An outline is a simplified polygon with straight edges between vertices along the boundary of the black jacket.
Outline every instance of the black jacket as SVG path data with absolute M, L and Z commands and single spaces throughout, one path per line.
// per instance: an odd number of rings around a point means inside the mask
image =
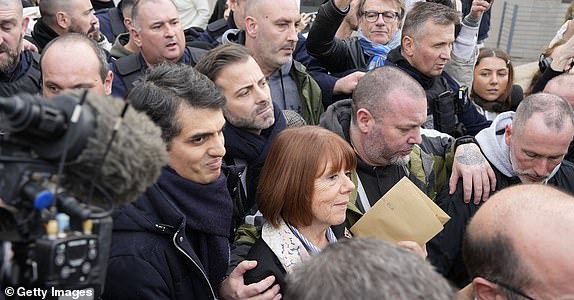
M 413 77 L 424 89 L 427 97 L 428 109 L 428 115 L 433 117 L 434 128 L 433 128 L 451 135 L 457 137 L 461 134 L 460 130 L 453 131 L 449 130 L 441 130 L 439 123 L 438 110 L 437 105 L 445 102 L 437 100 L 447 97 L 458 97 L 459 93 L 459 85 L 444 71 L 440 76 L 430 77 L 424 75 L 409 63 L 405 57 L 401 54 L 401 47 L 397 47 L 390 52 L 386 61 L 393 63 Z M 459 107 L 445 112 L 444 116 L 449 116 L 445 120 L 451 120 L 451 123 L 441 125 L 447 128 L 456 126 L 458 128 L 463 124 L 466 131 L 462 133 L 475 136 L 481 130 L 489 126 L 490 124 L 483 115 L 479 113 L 468 97 L 464 94 L 463 101 L 458 102 Z M 459 124 L 451 124 L 454 120 L 453 112 L 457 114 Z M 425 124 L 426 128 L 430 128 L 433 124 Z M 446 111 L 444 105 L 440 110 Z
M 307 51 L 329 70 L 331 73 L 342 73 L 352 69 L 366 70 L 368 65 L 368 57 L 365 55 L 357 37 L 345 39 L 337 39 L 335 35 L 346 14 L 338 10 L 334 5 L 332 1 L 326 1 L 318 10 L 316 19 L 313 23 L 308 35 L 307 42 Z
M 466 227 L 471 218 L 479 208 L 479 205 L 470 204 L 466 204 L 461 201 L 463 191 L 462 186 L 462 179 L 460 179 L 457 186 L 456 192 L 452 195 L 445 194 L 438 197 L 440 199 L 439 206 L 453 218 L 445 225 L 445 229 L 438 235 L 439 243 L 435 244 L 431 244 L 431 247 L 440 247 L 432 251 L 438 250 L 444 255 L 437 260 L 432 262 L 440 273 L 441 273 L 456 286 L 461 288 L 470 283 L 470 279 L 465 268 L 460 247 L 466 231 Z M 563 161 L 561 166 L 547 184 L 558 188 L 569 194 L 574 195 L 574 163 L 567 161 Z M 491 163 L 493 169 L 497 180 L 496 187 L 496 192 L 510 186 L 522 183 L 518 177 L 509 177 L 503 174 Z
M 215 292 L 208 280 L 198 257 L 192 247 L 192 237 L 185 232 L 185 217 L 174 204 L 161 192 L 156 183 L 151 187 L 134 203 L 117 212 L 114 216 L 114 230 L 105 288 L 102 299 L 215 299 Z
M 227 180 L 221 185 L 216 185 L 216 194 L 207 189 L 204 195 L 194 195 L 201 192 L 176 193 L 166 182 L 179 186 L 184 185 L 183 180 L 175 180 L 164 168 L 158 182 L 149 188 L 134 202 L 120 208 L 114 214 L 114 223 L 105 290 L 101 299 L 216 299 L 217 284 L 211 277 L 215 269 L 209 270 L 205 264 L 205 257 L 210 255 L 223 272 L 219 283 L 223 278 L 228 261 L 225 257 L 217 255 L 223 248 L 205 248 L 208 233 L 196 231 L 189 226 L 198 222 L 229 230 L 228 238 L 232 236 L 233 226 L 231 218 L 231 203 L 220 209 L 213 210 L 209 205 L 200 205 L 203 201 L 213 199 L 212 203 L 217 202 L 235 184 L 239 184 L 237 170 L 228 167 L 222 170 L 227 176 L 217 180 Z M 193 213 L 183 213 L 191 208 L 195 208 Z M 221 221 L 212 217 L 221 214 Z M 186 205 L 181 203 L 199 203 L 194 205 Z M 225 239 L 225 243 L 229 248 L 229 240 Z M 202 190 L 203 185 L 195 184 Z
M 21 52 L 19 63 L 14 68 L 10 74 L 4 74 L 0 73 L 0 97 L 8 97 L 16 94 L 25 92 L 33 95 L 41 93 L 41 74 L 39 64 L 39 55 L 26 50 Z
M 273 251 L 262 238 L 259 238 L 251 248 L 245 260 L 257 260 L 257 267 L 248 271 L 244 276 L 245 284 L 255 283 L 260 281 L 271 275 L 275 276 L 275 284 L 279 284 L 280 288 L 280 293 L 284 294 L 286 290 L 286 271 Z M 346 230 L 344 223 L 336 226 L 330 226 L 337 239 L 344 238 Z

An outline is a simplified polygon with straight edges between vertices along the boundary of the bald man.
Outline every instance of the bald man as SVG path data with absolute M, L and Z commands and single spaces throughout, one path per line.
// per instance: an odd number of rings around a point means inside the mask
M 550 80 L 544 88 L 544 92 L 562 97 L 565 100 L 574 108 L 574 89 L 572 88 L 574 85 L 574 74 L 570 73 L 565 73 Z M 570 161 L 574 161 L 574 141 L 569 144 L 568 152 L 563 159 Z
M 469 272 L 472 277 L 472 286 L 476 299 L 574 299 L 574 285 L 570 284 L 574 276 L 574 258 L 571 254 L 574 247 L 574 197 L 546 185 L 521 185 L 506 189 L 494 195 L 476 214 L 470 222 L 463 246 L 463 256 Z
M 491 165 L 496 176 L 496 191 L 521 183 L 535 183 L 552 185 L 574 195 L 574 164 L 563 159 L 574 136 L 574 112 L 566 101 L 557 96 L 544 93 L 537 93 L 523 99 L 515 112 L 503 112 L 495 119 L 490 127 L 483 130 L 476 136 L 476 140 L 484 155 Z M 459 249 L 443 250 L 448 253 L 458 253 L 447 258 L 455 267 L 447 276 L 459 287 L 467 285 L 470 279 L 464 269 Z M 449 239 L 455 237 L 459 239 L 465 234 L 464 227 L 448 227 L 444 230 L 450 232 Z M 479 206 L 470 206 L 466 209 L 457 211 L 457 215 L 464 220 L 474 214 Z M 444 199 L 443 206 L 455 203 L 457 198 Z M 461 160 L 457 156 L 454 160 Z M 460 192 L 460 187 L 455 194 Z
M 87 34 L 93 34 L 97 32 L 98 37 L 93 36 L 98 42 L 101 38 L 99 32 L 99 24 L 97 19 L 94 14 L 94 10 L 90 0 L 42 0 L 39 5 L 40 12 L 42 17 L 37 20 L 32 33 L 33 42 L 42 53 L 44 47 L 52 40 L 59 36 L 69 32 Z
M 51 98 L 61 93 L 66 90 L 82 88 L 90 90 L 99 95 L 110 95 L 112 86 L 113 74 L 108 68 L 105 53 L 95 42 L 83 34 L 73 33 L 68 33 L 55 39 L 47 45 L 41 57 L 40 62 L 41 69 L 43 74 L 42 79 L 42 90 L 44 98 Z
M 544 90 L 545 93 L 553 94 L 561 97 L 570 103 L 570 105 L 574 107 L 574 89 L 571 88 L 574 86 L 574 74 L 569 73 L 565 73 L 550 80 L 545 87 Z

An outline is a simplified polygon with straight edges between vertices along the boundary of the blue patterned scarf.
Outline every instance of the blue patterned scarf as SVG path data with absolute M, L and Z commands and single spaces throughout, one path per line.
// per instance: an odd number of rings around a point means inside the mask
M 363 33 L 360 28 L 358 31 L 358 39 L 364 53 L 370 57 L 368 64 L 368 70 L 371 70 L 377 67 L 384 65 L 387 57 L 387 54 L 393 49 L 400 45 L 400 31 L 397 31 L 392 38 L 387 44 L 381 44 L 375 43 L 369 40 Z

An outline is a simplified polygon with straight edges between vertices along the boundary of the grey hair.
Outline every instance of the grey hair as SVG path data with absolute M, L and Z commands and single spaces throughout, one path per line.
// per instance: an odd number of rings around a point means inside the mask
M 42 52 L 40 60 L 40 66 L 42 66 L 42 62 L 45 55 L 53 45 L 58 44 L 70 44 L 68 45 L 84 44 L 88 46 L 93 52 L 96 56 L 98 60 L 99 66 L 99 74 L 102 81 L 104 83 L 109 71 L 106 54 L 102 48 L 98 46 L 96 42 L 88 37 L 84 34 L 78 33 L 67 33 L 57 37 L 49 42 L 45 47 Z
M 537 93 L 525 97 L 520 103 L 513 118 L 512 127 L 515 134 L 520 134 L 527 122 L 533 115 L 535 113 L 543 113 L 544 124 L 549 128 L 554 128 L 558 133 L 562 130 L 566 122 L 570 122 L 574 127 L 574 111 L 567 101 L 558 96 L 546 93 Z
M 407 14 L 402 29 L 402 36 L 409 36 L 416 39 L 425 34 L 426 34 L 425 27 L 425 23 L 430 19 L 434 24 L 443 25 L 459 25 L 461 17 L 458 11 L 442 4 L 430 2 L 417 2 Z
M 177 113 L 181 106 L 185 105 L 192 108 L 221 110 L 225 104 L 225 99 L 223 94 L 208 77 L 198 72 L 188 65 L 178 64 L 164 63 L 155 67 L 144 77 L 142 82 L 136 85 L 130 92 L 127 97 L 135 109 L 145 112 L 162 130 L 162 137 L 169 150 L 173 138 L 179 135 L 182 128 L 180 122 L 177 117 Z
M 399 89 L 414 98 L 426 99 L 425 93 L 421 85 L 412 77 L 397 67 L 391 66 L 381 66 L 366 73 L 364 77 L 359 81 L 352 95 L 352 123 L 356 125 L 356 115 L 358 110 L 362 108 L 367 110 L 377 119 L 381 117 L 383 113 L 389 111 L 390 93 Z
M 287 276 L 287 289 L 284 299 L 293 300 L 316 300 L 339 299 L 343 300 L 360 299 L 422 299 L 449 300 L 454 299 L 454 290 L 444 278 L 434 270 L 432 266 L 421 257 L 412 252 L 400 248 L 380 240 L 361 238 L 354 238 L 341 240 L 329 246 L 320 253 L 294 268 L 292 273 Z

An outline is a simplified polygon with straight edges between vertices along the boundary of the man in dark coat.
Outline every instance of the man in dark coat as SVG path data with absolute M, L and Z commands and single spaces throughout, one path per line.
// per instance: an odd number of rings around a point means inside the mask
M 95 16 L 93 7 L 89 0 L 52 0 L 48 1 L 41 1 L 39 7 L 42 17 L 38 19 L 32 32 L 32 41 L 38 48 L 41 53 L 44 47 L 53 39 L 68 32 L 87 34 L 97 42 L 101 41 L 106 38 L 100 34 L 98 20 Z
M 29 21 L 29 17 L 24 17 L 22 11 L 22 2 L 19 0 L 2 0 L 0 3 L 0 22 L 5 25 L 0 31 L 0 36 L 2 39 L 0 46 L 0 97 L 7 97 L 17 93 L 26 92 L 32 94 L 36 94 L 40 92 L 41 86 L 40 80 L 41 76 L 38 63 L 39 59 L 38 55 L 28 50 L 22 51 L 23 45 L 23 37 Z M 3 28 L 10 28 L 8 31 Z
M 142 78 L 146 71 L 152 67 L 164 62 L 185 64 L 193 66 L 206 51 L 198 48 L 186 47 L 184 32 L 180 22 L 179 15 L 173 2 L 169 0 L 142 0 L 136 2 L 132 9 L 132 26 L 130 26 L 130 35 L 139 51 L 130 55 L 122 57 L 110 63 L 110 68 L 114 74 L 112 89 L 112 95 L 121 97 L 125 97 L 137 81 Z
M 479 113 L 460 85 L 444 69 L 449 61 L 454 40 L 455 25 L 460 21 L 459 12 L 442 4 L 426 2 L 417 2 L 407 15 L 404 22 L 402 31 L 401 46 L 394 49 L 388 54 L 387 61 L 395 64 L 408 73 L 422 85 L 426 93 L 428 105 L 427 120 L 424 125 L 427 129 L 432 128 L 456 137 L 466 134 L 474 135 L 482 129 L 488 127 L 489 123 L 484 116 Z
M 259 66 L 245 47 L 234 43 L 229 43 L 211 50 L 196 64 L 196 70 L 210 78 L 224 94 L 226 98 L 226 103 L 223 110 L 227 124 L 223 131 L 226 149 L 225 162 L 229 165 L 238 165 L 245 168 L 241 176 L 241 184 L 242 203 L 238 214 L 244 227 L 261 226 L 263 221 L 255 201 L 255 194 L 259 179 L 259 175 L 271 147 L 272 142 L 279 133 L 287 127 L 286 119 L 282 111 L 273 104 L 268 83 Z M 235 241 L 230 264 L 235 267 L 238 263 L 237 251 L 247 254 L 251 243 L 247 246 L 240 241 Z M 229 280 L 223 283 L 229 287 Z
M 217 299 L 217 289 L 226 274 L 229 258 L 229 241 L 232 231 L 232 217 L 234 204 L 227 186 L 237 175 L 233 172 L 222 172 L 221 168 L 225 151 L 222 131 L 225 124 L 222 109 L 226 99 L 209 79 L 186 65 L 162 65 L 153 69 L 130 94 L 129 99 L 136 109 L 143 111 L 162 129 L 162 136 L 168 148 L 168 165 L 164 167 L 158 180 L 136 201 L 117 210 L 114 215 L 114 226 L 104 299 Z
M 574 113 L 568 102 L 555 95 L 540 93 L 525 97 L 518 107 L 516 112 L 506 112 L 501 114 L 495 119 L 490 127 L 481 131 L 476 137 L 476 141 L 493 169 L 496 176 L 496 191 L 521 183 L 533 183 L 553 185 L 570 194 L 574 195 L 574 164 L 563 159 L 574 136 Z M 469 279 L 465 269 L 454 268 L 447 273 L 447 277 L 452 280 L 460 287 L 468 284 Z M 453 249 L 444 252 L 456 253 L 447 259 L 454 262 L 453 266 L 461 267 L 462 257 L 458 249 Z M 470 218 L 476 211 L 477 207 L 467 207 L 468 209 L 459 210 L 460 214 Z M 455 228 L 462 231 L 451 235 L 462 239 L 465 227 Z M 455 203 L 458 191 L 451 198 L 446 198 L 445 203 Z M 463 159 L 456 156 L 455 160 Z M 465 160 L 476 158 L 466 158 Z

